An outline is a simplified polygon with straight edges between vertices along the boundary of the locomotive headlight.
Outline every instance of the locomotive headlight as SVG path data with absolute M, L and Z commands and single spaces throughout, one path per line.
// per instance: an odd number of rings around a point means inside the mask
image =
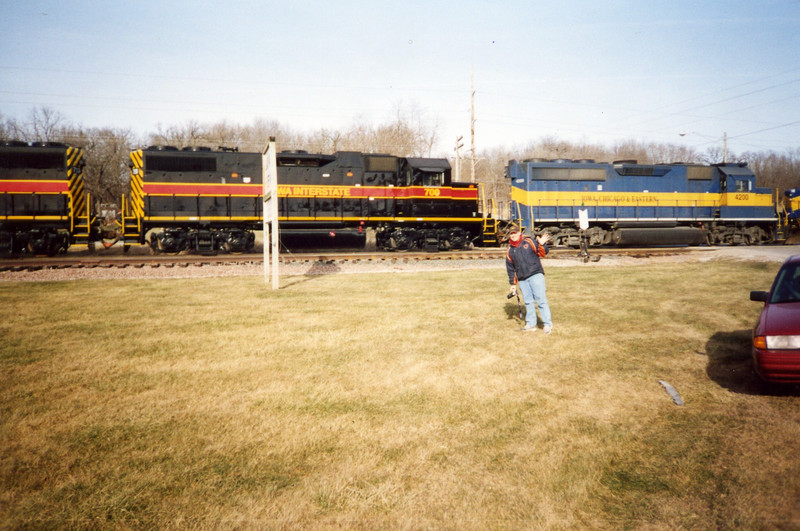
M 796 335 L 784 335 L 782 336 L 766 336 L 766 347 L 771 350 L 800 349 L 800 336 Z

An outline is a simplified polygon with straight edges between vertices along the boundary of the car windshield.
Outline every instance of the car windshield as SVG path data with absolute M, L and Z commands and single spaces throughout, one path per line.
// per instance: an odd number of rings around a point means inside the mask
M 800 264 L 794 263 L 787 265 L 780 270 L 776 278 L 770 301 L 770 303 L 775 303 L 800 302 Z

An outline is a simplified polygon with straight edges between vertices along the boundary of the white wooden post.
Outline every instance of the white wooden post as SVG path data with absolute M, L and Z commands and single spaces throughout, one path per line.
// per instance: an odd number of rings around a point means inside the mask
M 278 199 L 277 166 L 275 146 L 275 137 L 271 137 L 269 142 L 262 154 L 263 206 L 262 210 L 263 224 L 263 262 L 265 283 L 269 283 L 271 276 L 272 290 L 277 290 L 279 286 L 279 244 L 278 221 Z

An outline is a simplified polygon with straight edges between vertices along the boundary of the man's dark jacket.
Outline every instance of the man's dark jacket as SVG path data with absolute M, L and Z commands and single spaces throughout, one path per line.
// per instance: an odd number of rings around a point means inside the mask
M 540 258 L 546 255 L 549 250 L 548 244 L 540 245 L 535 239 L 525 236 L 520 241 L 518 246 L 510 245 L 506 257 L 506 266 L 510 284 L 515 284 L 517 280 L 524 280 L 538 273 L 544 273 Z

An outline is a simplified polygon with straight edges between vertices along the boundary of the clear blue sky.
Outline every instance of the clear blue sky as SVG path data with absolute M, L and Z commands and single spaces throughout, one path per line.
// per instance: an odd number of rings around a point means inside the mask
M 50 106 L 75 124 L 132 128 L 138 135 L 190 121 L 250 124 L 256 117 L 278 121 L 298 131 L 345 128 L 360 120 L 375 124 L 393 121 L 398 108 L 416 113 L 439 134 L 437 153 L 451 155 L 456 136 L 470 137 L 470 69 L 474 69 L 477 148 L 522 146 L 545 136 L 609 144 L 626 139 L 691 145 L 700 149 L 721 144 L 725 132 L 732 152 L 800 149 L 800 0 L 763 1 L 751 0 L 460 1 L 408 0 L 401 2 L 351 1 L 126 1 L 3 0 L 0 4 L 0 112 L 4 118 L 26 119 L 33 107 Z

